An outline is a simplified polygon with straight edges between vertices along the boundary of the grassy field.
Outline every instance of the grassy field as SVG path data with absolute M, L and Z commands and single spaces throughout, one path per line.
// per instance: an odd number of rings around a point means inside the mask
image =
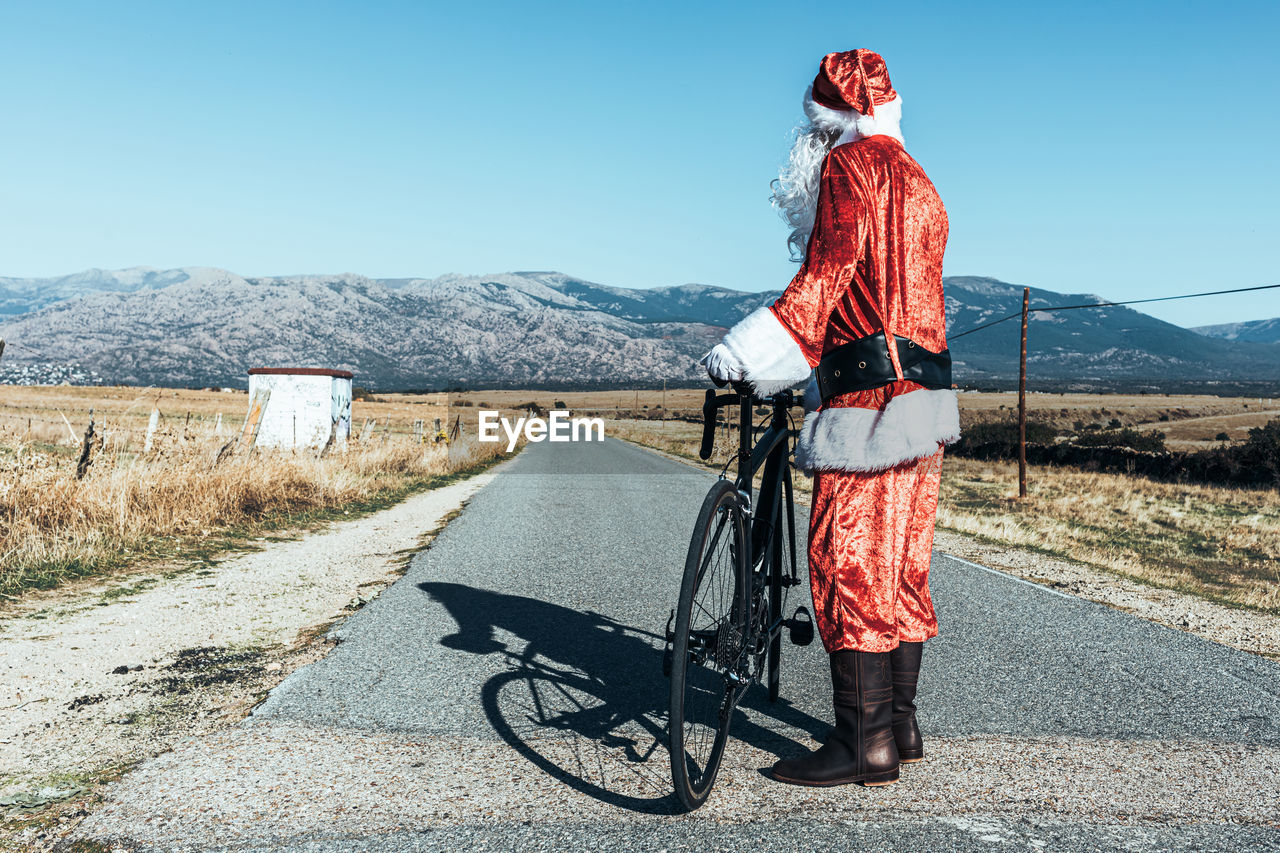
M 215 465 L 219 451 L 238 430 L 248 401 L 245 394 L 122 388 L 0 388 L 0 597 L 11 599 L 28 588 L 50 588 L 66 581 L 160 561 L 208 559 L 272 531 L 303 527 L 324 519 L 377 510 L 416 491 L 443 484 L 502 458 L 497 445 L 475 443 L 470 432 L 453 443 L 419 442 L 412 437 L 412 420 L 447 416 L 443 398 L 390 399 L 356 404 L 358 430 L 366 417 L 379 419 L 366 441 L 355 440 L 321 459 L 316 451 L 239 451 Z M 84 479 L 74 473 L 91 407 L 101 442 Z M 154 406 L 165 414 L 149 452 L 142 451 L 147 421 Z M 214 429 L 220 412 L 222 429 Z
M 214 453 L 238 430 L 248 404 L 245 393 L 160 389 L 0 386 L 0 595 L 149 559 L 217 550 L 257 533 L 328 513 L 360 511 L 492 458 L 498 445 L 472 445 L 480 408 L 518 414 L 527 405 L 605 417 L 608 433 L 691 459 L 701 426 L 678 418 L 700 418 L 703 389 L 578 392 L 494 390 L 447 395 L 380 395 L 353 403 L 354 433 L 372 420 L 367 441 L 352 440 L 346 452 L 321 460 L 308 453 L 262 453 L 210 466 Z M 1011 464 L 946 457 L 938 524 L 943 528 L 1091 563 L 1107 571 L 1246 607 L 1280 613 L 1280 499 L 1275 492 L 1168 484 L 1120 475 L 1033 466 L 1029 501 L 1016 502 L 1016 468 Z M 1280 401 L 1183 395 L 1032 394 L 1028 396 L 1030 418 L 1064 427 L 1117 420 L 1123 425 L 1164 431 L 1173 450 L 1216 445 L 1221 431 L 1234 440 L 1280 414 Z M 1008 419 L 1016 408 L 1016 394 L 961 392 L 961 425 Z M 437 418 L 448 428 L 458 422 L 466 454 L 412 441 L 413 421 L 423 419 L 429 433 Z M 104 448 L 84 481 L 74 480 L 74 464 L 91 408 Z M 163 415 L 152 453 L 141 452 L 147 422 L 153 407 Z M 722 435 L 713 464 L 724 465 L 728 442 Z
M 247 395 L 242 391 L 223 391 L 59 386 L 25 387 L 0 385 L 0 441 L 21 439 L 28 442 L 63 443 L 79 441 L 92 408 L 100 428 L 121 449 L 140 446 L 152 408 L 160 409 L 163 428 L 212 434 L 220 414 L 224 437 L 238 430 L 247 409 Z M 372 400 L 356 400 L 353 405 L 353 432 L 358 435 L 369 419 L 378 434 L 411 435 L 414 420 L 422 419 L 429 429 L 437 418 L 450 425 L 459 417 L 474 436 L 477 410 L 483 408 L 512 413 L 532 404 L 546 410 L 562 404 L 576 414 L 622 419 L 700 418 L 704 389 L 681 388 L 667 390 L 556 392 L 513 389 L 425 395 L 376 394 Z M 1124 395 L 1028 393 L 1028 418 L 1068 429 L 1076 423 L 1107 425 L 1113 418 L 1124 426 L 1165 431 L 1170 450 L 1193 450 L 1217 445 L 1224 431 L 1232 441 L 1243 439 L 1250 429 L 1280 415 L 1280 398 L 1239 398 L 1204 395 Z M 959 392 L 962 424 L 1010 419 L 1016 412 L 1015 393 Z
M 1176 590 L 1227 604 L 1280 615 L 1280 497 L 1275 490 L 1239 489 L 1193 484 L 1171 484 L 1117 474 L 1089 472 L 1071 468 L 1030 466 L 1027 500 L 1017 500 L 1017 463 L 944 456 L 937 526 L 997 544 L 1013 546 L 1090 564 L 1104 571 L 1152 585 Z M 617 420 L 608 422 L 606 433 L 695 461 L 702 427 L 693 423 Z M 731 442 L 722 431 L 708 467 L 718 469 L 727 462 Z M 811 480 L 801 477 L 795 482 L 802 497 L 808 493 Z M 1118 406 L 1092 403 L 1092 407 L 1115 411 Z
M 1207 395 L 1128 395 L 1033 393 L 1027 394 L 1028 419 L 1067 429 L 1073 428 L 1076 422 L 1106 426 L 1115 418 L 1123 426 L 1141 430 L 1158 429 L 1166 433 L 1166 445 L 1173 450 L 1194 450 L 1216 446 L 1223 431 L 1231 441 L 1245 439 L 1249 430 L 1280 416 L 1280 398 L 1238 398 Z M 455 412 L 471 407 L 514 409 L 531 402 L 547 410 L 562 402 L 576 414 L 589 414 L 618 419 L 661 419 L 664 413 L 670 418 L 699 417 L 705 389 L 671 389 L 665 392 L 658 390 L 577 392 L 555 392 L 516 390 L 480 391 L 449 395 Z M 1016 415 L 1017 401 L 1015 393 L 959 392 L 962 426 L 969 423 L 1005 420 Z

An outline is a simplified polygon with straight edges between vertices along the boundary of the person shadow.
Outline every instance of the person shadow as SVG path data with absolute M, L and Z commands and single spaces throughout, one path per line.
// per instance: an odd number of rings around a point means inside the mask
M 671 814 L 683 810 L 672 790 L 667 739 L 669 683 L 662 670 L 664 636 L 591 611 L 581 611 L 542 600 L 445 582 L 422 582 L 417 587 L 448 612 L 458 629 L 440 640 L 442 647 L 474 654 L 502 656 L 506 665 L 482 685 L 482 704 L 487 719 L 502 740 L 551 777 L 603 802 L 638 812 Z M 762 716 L 818 738 L 831 727 L 782 699 L 769 703 L 765 689 L 754 685 L 735 712 L 729 736 L 780 757 L 797 752 L 795 740 L 753 719 Z

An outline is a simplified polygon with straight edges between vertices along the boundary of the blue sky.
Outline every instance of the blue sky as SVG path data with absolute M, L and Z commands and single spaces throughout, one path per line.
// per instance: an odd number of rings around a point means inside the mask
M 1280 3 L 772 3 L 621 4 L 225 3 L 0 3 L 0 275 L 51 276 L 90 267 L 209 265 L 249 275 L 352 271 L 380 277 L 552 269 L 627 288 L 701 282 L 751 290 L 783 287 L 795 271 L 768 193 L 800 111 L 800 97 L 823 53 L 863 46 L 882 52 L 903 100 L 906 145 L 936 183 L 952 218 L 946 274 L 992 276 L 1016 283 L 1123 299 L 1278 282 L 1280 90 Z M 1280 291 L 1141 307 L 1183 326 L 1280 315 Z

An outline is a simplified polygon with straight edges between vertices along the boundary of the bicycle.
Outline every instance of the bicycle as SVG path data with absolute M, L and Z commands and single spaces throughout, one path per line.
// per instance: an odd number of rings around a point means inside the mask
M 749 688 L 763 679 L 771 703 L 779 696 L 781 633 L 785 626 L 794 645 L 807 645 L 813 641 L 813 621 L 807 607 L 798 607 L 791 619 L 784 618 L 787 590 L 802 583 L 797 574 L 792 460 L 796 433 L 790 410 L 803 402 L 789 390 L 759 400 L 744 383 L 735 383 L 729 394 L 708 390 L 703 407 L 703 430 L 699 457 L 710 459 L 720 408 L 739 406 L 738 448 L 703 501 L 690 543 L 679 599 L 667 622 L 664 670 L 670 681 L 669 743 L 673 786 L 682 805 L 692 811 L 705 802 L 715 781 L 727 741 L 732 715 Z M 770 405 L 768 427 L 755 427 L 752 413 L 758 402 Z M 752 505 L 753 479 L 762 468 L 760 487 Z M 735 460 L 738 472 L 731 481 L 725 474 Z

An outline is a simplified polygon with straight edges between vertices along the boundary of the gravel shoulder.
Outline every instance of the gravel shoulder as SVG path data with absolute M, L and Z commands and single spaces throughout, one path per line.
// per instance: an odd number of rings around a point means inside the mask
M 987 543 L 966 535 L 937 529 L 934 544 L 935 550 L 1036 583 L 1057 591 L 1106 605 L 1165 626 L 1190 633 L 1220 644 L 1280 661 L 1280 616 L 1221 604 L 1181 592 L 1136 582 L 1084 564 L 1006 546 Z
M 726 829 L 761 819 L 833 822 L 845 816 L 900 825 L 947 816 L 988 827 L 983 835 L 1004 835 L 1003 827 L 1030 819 L 1039 824 L 1069 822 L 1099 827 L 1097 832 L 1229 824 L 1237 830 L 1267 830 L 1275 844 L 1276 808 L 1257 793 L 1256 780 L 1280 773 L 1280 749 L 1206 743 L 998 737 L 932 738 L 928 761 L 905 769 L 903 782 L 874 792 L 846 788 L 810 789 L 769 783 L 760 775 L 790 744 L 784 737 L 767 746 L 733 742 L 712 799 L 694 815 L 672 814 L 665 764 L 660 760 L 638 766 L 621 751 L 569 732 L 527 740 L 538 761 L 513 760 L 508 745 L 485 738 L 423 737 L 272 721 L 223 732 L 151 762 L 84 827 L 109 832 L 112 843 L 136 850 L 259 849 L 348 849 L 358 839 L 376 839 L 411 831 L 423 835 L 464 826 L 499 832 L 512 826 L 553 827 L 570 822 L 579 826 L 578 837 L 561 849 L 585 849 L 584 840 L 628 825 L 632 831 L 695 824 L 709 830 L 716 850 Z M 564 768 L 591 782 L 570 786 L 543 770 L 547 766 Z M 1150 779 L 1171 780 L 1157 785 L 1134 782 Z M 1036 849 L 1026 838 L 1018 849 Z
M 0 849 L 42 849 L 77 823 L 97 802 L 100 783 L 116 778 L 139 761 L 168 751 L 182 736 L 209 736 L 242 720 L 260 700 L 292 671 L 325 655 L 334 643 L 325 636 L 330 625 L 362 607 L 402 574 L 410 558 L 474 494 L 497 475 L 490 472 L 410 497 L 396 506 L 350 521 L 341 521 L 293 540 L 262 539 L 258 550 L 185 571 L 135 574 L 29 596 L 0 617 L 0 803 L 9 812 L 0 826 Z

